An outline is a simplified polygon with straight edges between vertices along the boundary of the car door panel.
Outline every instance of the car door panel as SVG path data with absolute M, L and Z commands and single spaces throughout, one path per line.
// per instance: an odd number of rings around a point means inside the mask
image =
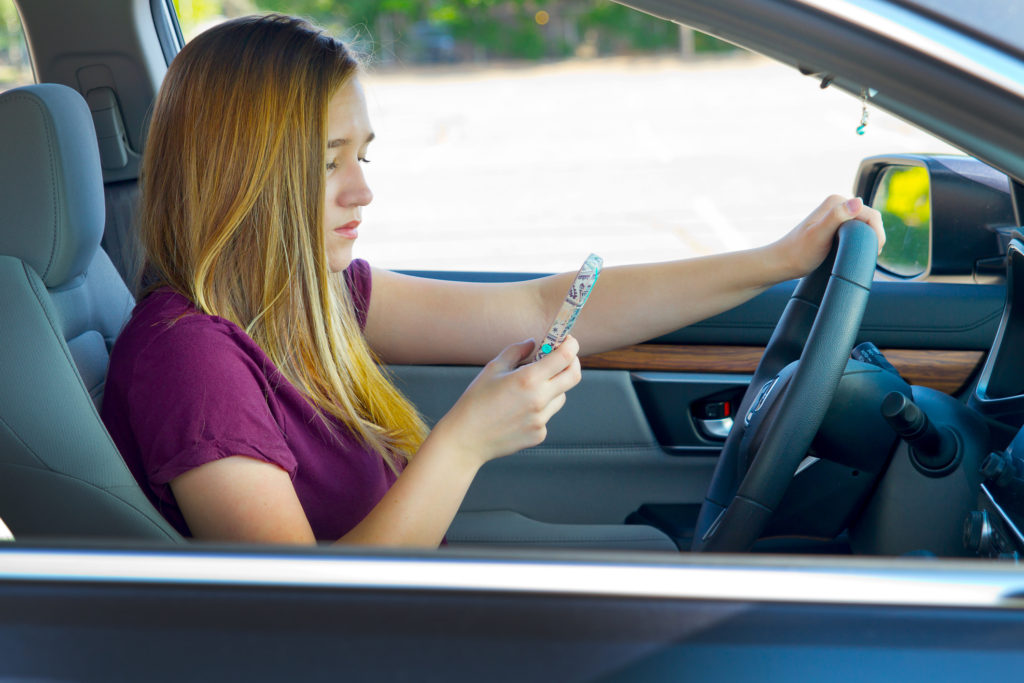
M 641 406 L 629 374 L 623 371 L 587 370 L 580 385 L 573 390 L 564 408 L 549 421 L 547 438 L 542 445 L 487 464 L 477 476 L 463 503 L 462 511 L 513 510 L 538 521 L 599 524 L 620 523 L 643 503 L 695 503 L 701 501 L 714 466 L 716 447 L 682 458 L 667 453 L 659 444 Z M 397 384 L 417 406 L 429 424 L 433 424 L 449 409 L 476 375 L 478 367 L 391 366 Z
M 488 464 L 480 472 L 465 499 L 463 511 L 513 510 L 538 521 L 569 523 L 617 523 L 644 504 L 698 504 L 703 498 L 723 439 L 707 433 L 700 425 L 702 405 L 741 395 L 796 283 L 780 283 L 735 309 L 643 344 L 584 358 L 584 379 L 549 425 L 549 435 L 543 445 Z M 1004 288 L 1000 285 L 875 282 L 859 340 L 876 342 L 908 380 L 955 394 L 970 382 L 994 335 L 1002 310 Z M 395 379 L 431 424 L 444 415 L 479 371 L 479 367 L 394 366 Z M 507 281 L 534 277 L 528 274 L 419 272 L 414 275 L 474 281 Z

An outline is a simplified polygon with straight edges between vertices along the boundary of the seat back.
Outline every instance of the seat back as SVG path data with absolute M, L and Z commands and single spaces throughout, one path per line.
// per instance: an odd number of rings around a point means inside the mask
M 12 90 L 0 95 L 0 267 L 0 516 L 18 539 L 33 537 L 102 537 L 181 541 L 181 537 L 159 514 L 136 483 L 99 418 L 110 348 L 133 308 L 133 298 L 99 244 L 104 226 L 104 196 L 97 142 L 89 109 L 80 94 L 62 85 L 42 84 Z

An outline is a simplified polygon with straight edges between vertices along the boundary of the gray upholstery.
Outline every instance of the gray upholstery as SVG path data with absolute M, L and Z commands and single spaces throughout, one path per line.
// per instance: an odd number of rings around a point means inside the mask
M 714 463 L 708 459 L 668 457 L 659 447 L 643 413 L 627 372 L 586 370 L 581 385 L 571 392 L 564 409 L 550 419 L 546 441 L 540 446 L 487 463 L 477 475 L 447 535 L 450 544 L 499 545 L 646 550 L 677 550 L 672 540 L 664 532 L 649 526 L 621 523 L 645 501 L 678 501 L 695 482 L 701 487 L 690 495 L 694 503 L 701 500 Z M 414 403 L 429 424 L 435 424 L 451 407 L 480 370 L 469 367 L 390 366 L 390 370 L 399 387 Z
M 43 84 L 12 90 L 0 96 L 0 280 L 0 516 L 18 539 L 43 536 L 182 540 L 146 499 L 119 455 L 98 415 L 110 349 L 133 306 L 133 299 L 105 253 L 99 248 L 104 222 L 104 200 L 101 169 L 91 114 L 77 92 L 61 85 Z
M 643 525 L 587 524 L 553 524 L 536 521 L 511 510 L 495 510 L 491 511 L 460 512 L 449 528 L 446 537 L 450 545 L 526 546 L 533 547 L 617 550 L 645 550 L 679 552 L 679 548 L 666 534 L 655 528 Z
M 8 91 L 0 100 L 0 118 L 4 123 L 0 160 L 0 178 L 3 182 L 0 211 L 5 227 L 0 233 L 0 253 L 18 256 L 38 273 L 48 288 L 60 287 L 86 270 L 99 243 L 104 225 L 104 199 L 98 152 L 91 117 L 83 99 L 70 88 L 46 84 Z

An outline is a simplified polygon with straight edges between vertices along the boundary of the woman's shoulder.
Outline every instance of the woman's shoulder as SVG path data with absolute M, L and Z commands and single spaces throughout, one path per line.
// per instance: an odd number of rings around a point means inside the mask
M 182 334 L 202 334 L 208 330 L 218 330 L 224 328 L 227 321 L 216 316 L 209 315 L 197 309 L 194 303 L 182 294 L 168 287 L 162 287 L 148 294 L 136 304 L 129 321 L 121 335 L 136 335 L 146 338 L 154 338 L 169 334 L 176 336 Z
M 197 309 L 193 302 L 178 292 L 166 287 L 155 290 L 138 302 L 129 321 L 117 339 L 113 356 L 136 358 L 143 355 L 155 360 L 192 355 L 208 357 L 224 350 L 237 350 L 250 357 L 264 357 L 263 351 L 237 325 L 223 318 L 207 314 Z
M 169 287 L 160 287 L 147 294 L 136 303 L 129 324 L 142 320 L 151 320 L 155 322 L 161 320 L 199 312 L 188 298 Z

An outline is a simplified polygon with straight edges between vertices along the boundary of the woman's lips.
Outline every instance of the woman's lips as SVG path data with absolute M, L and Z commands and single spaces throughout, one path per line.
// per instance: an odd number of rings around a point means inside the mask
M 334 229 L 335 234 L 350 239 L 356 239 L 358 236 L 358 226 L 360 225 L 360 221 L 354 220 Z

